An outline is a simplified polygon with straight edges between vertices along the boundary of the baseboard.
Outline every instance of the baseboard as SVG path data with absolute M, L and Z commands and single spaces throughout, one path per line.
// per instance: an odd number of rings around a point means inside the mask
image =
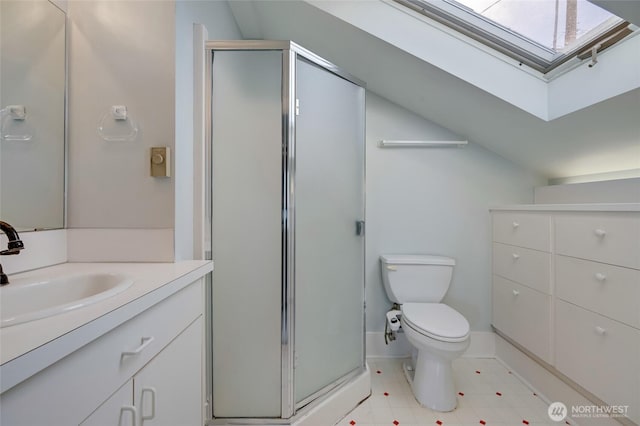
M 507 367 L 515 375 L 538 394 L 543 400 L 549 404 L 555 401 L 565 403 L 570 413 L 573 406 L 591 406 L 595 404 L 581 394 L 503 338 L 496 334 L 495 339 L 496 359 Z M 620 422 L 610 418 L 570 418 L 571 425 L 590 426 L 621 426 Z
M 411 352 L 411 346 L 403 333 L 396 333 L 397 339 L 385 345 L 384 332 L 366 332 L 366 352 L 368 358 L 402 358 L 410 356 Z M 483 358 L 491 358 L 495 357 L 495 333 L 491 332 L 471 332 L 470 346 L 462 357 Z
M 461 357 L 478 358 L 495 358 L 495 341 L 496 335 L 492 332 L 483 332 L 477 331 L 475 332 L 471 332 L 471 338 L 470 345 L 466 352 Z
M 396 333 L 396 340 L 387 342 L 389 344 L 385 344 L 384 332 L 380 331 L 381 332 L 366 332 L 366 354 L 367 358 L 404 358 L 410 355 L 411 351 L 411 346 L 403 333 Z

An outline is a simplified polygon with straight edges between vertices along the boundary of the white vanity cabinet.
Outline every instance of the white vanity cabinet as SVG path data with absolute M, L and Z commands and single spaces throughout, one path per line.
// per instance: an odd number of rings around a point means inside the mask
M 131 426 L 149 425 L 198 426 L 203 425 L 203 283 L 201 279 L 182 289 L 7 391 L 0 396 L 0 425 L 54 426 L 58 425 Z
M 587 397 L 595 396 L 598 404 L 628 405 L 628 418 L 640 425 L 640 204 L 602 207 L 597 205 L 569 206 L 517 206 L 493 210 L 494 237 L 493 252 L 493 324 L 497 332 L 545 362 L 549 371 L 587 391 Z M 522 227 L 528 228 L 526 232 L 518 233 Z
M 202 375 L 199 366 L 202 360 L 200 355 L 202 330 L 202 318 L 200 317 L 193 323 L 130 380 L 81 423 L 81 426 L 129 425 L 142 425 L 146 422 L 157 426 L 202 425 L 201 379 Z
M 86 419 L 79 426 L 105 426 L 109 425 L 126 426 L 133 426 L 138 424 L 140 415 L 133 401 L 133 379 L 130 379 Z

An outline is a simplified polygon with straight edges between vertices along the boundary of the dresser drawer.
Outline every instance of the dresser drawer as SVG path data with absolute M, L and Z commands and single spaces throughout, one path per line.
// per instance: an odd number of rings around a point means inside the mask
M 629 416 L 635 423 L 640 423 L 640 342 L 640 331 L 615 321 L 563 301 L 559 299 L 556 303 L 556 331 L 555 335 L 556 361 L 555 367 L 561 372 L 609 405 L 629 405 Z
M 498 243 L 493 243 L 493 267 L 494 273 L 500 276 L 527 286 L 547 294 L 551 294 L 550 280 L 551 276 L 551 254 L 544 252 Z
M 550 312 L 551 296 L 542 293 L 498 276 L 494 275 L 493 282 L 493 326 L 546 362 L 551 364 L 550 343 Z
M 551 220 L 550 216 L 546 214 L 519 212 L 493 212 L 493 241 L 528 248 L 549 252 L 550 250 L 550 226 Z
M 585 213 L 581 214 L 569 214 L 557 215 L 555 219 L 556 235 L 556 253 L 565 255 L 633 268 L 640 269 L 640 215 L 631 213 L 605 214 L 596 214 Z
M 606 264 L 557 255 L 556 260 L 556 294 L 559 298 L 629 325 L 636 328 L 640 328 L 640 271 Z

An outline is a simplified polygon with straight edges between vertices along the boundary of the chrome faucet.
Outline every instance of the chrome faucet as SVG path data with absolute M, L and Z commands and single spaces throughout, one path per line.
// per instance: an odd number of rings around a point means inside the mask
M 8 239 L 8 246 L 6 250 L 0 251 L 0 255 L 13 255 L 20 254 L 21 249 L 24 249 L 24 245 L 22 241 L 21 241 L 17 232 L 11 225 L 5 222 L 0 220 L 0 230 L 6 234 Z M 1 264 L 0 265 L 0 285 L 5 285 L 9 283 L 8 277 L 3 271 Z

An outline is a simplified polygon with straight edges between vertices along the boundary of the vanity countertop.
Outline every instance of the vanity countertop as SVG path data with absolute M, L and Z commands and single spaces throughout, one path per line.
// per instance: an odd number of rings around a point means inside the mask
M 0 393 L 4 391 L 57 361 L 163 300 L 200 278 L 213 269 L 212 261 L 182 261 L 174 263 L 66 263 L 9 276 L 11 278 L 29 278 L 35 280 L 59 276 L 87 273 L 117 273 L 126 275 L 135 281 L 128 289 L 105 300 L 65 313 L 0 329 Z

